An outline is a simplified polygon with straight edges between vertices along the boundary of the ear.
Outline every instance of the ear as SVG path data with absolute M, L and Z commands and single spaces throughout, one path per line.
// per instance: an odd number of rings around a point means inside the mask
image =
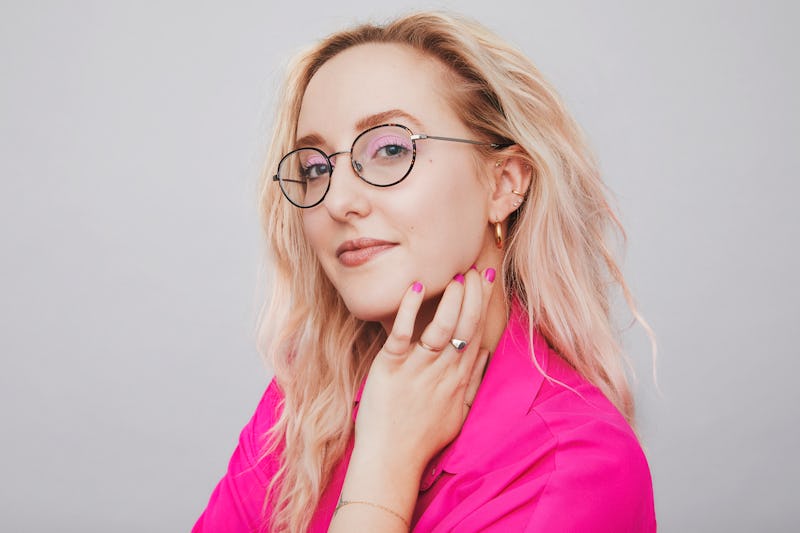
M 489 205 L 490 223 L 505 221 L 508 216 L 523 205 L 527 198 L 532 179 L 532 167 L 527 156 L 518 146 L 514 145 L 496 154 L 496 157 L 488 162 L 489 168 L 489 174 L 492 178 L 492 187 Z

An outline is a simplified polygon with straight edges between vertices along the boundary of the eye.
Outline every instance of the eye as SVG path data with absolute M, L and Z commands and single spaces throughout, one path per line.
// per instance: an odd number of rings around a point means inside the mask
M 408 150 L 406 147 L 396 144 L 387 144 L 378 150 L 376 155 L 383 157 L 395 157 L 403 154 Z
M 391 159 L 404 158 L 412 149 L 410 139 L 395 135 L 385 135 L 375 139 L 372 139 L 369 145 L 368 153 L 371 159 Z
M 301 169 L 301 174 L 303 178 L 309 181 L 328 175 L 330 171 L 329 165 L 326 159 L 318 155 L 310 157 L 303 162 Z

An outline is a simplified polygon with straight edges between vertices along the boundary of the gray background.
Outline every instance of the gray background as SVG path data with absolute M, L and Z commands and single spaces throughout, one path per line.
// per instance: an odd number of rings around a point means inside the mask
M 625 269 L 644 312 L 659 336 L 658 393 L 652 382 L 647 340 L 639 328 L 631 329 L 626 342 L 639 370 L 640 427 L 652 467 L 660 531 L 787 531 L 800 522 L 796 479 L 800 478 L 796 332 L 799 264 L 798 168 L 798 10 L 793 2 L 525 2 L 488 1 L 419 3 L 391 2 L 198 2 L 4 2 L 0 10 L 0 388 L 0 512 L 4 531 L 187 531 L 202 510 L 269 378 L 256 352 L 254 327 L 264 288 L 255 185 L 270 120 L 274 88 L 287 56 L 303 45 L 357 19 L 383 18 L 414 6 L 453 7 L 480 20 L 523 49 L 557 87 L 590 136 L 630 234 Z

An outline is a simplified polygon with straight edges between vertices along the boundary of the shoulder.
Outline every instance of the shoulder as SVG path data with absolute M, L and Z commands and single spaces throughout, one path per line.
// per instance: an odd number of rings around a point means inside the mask
M 443 455 L 441 470 L 435 465 L 423 481 L 424 509 L 417 524 L 420 531 L 434 530 L 492 531 L 626 532 L 649 533 L 655 531 L 655 515 L 649 466 L 635 433 L 622 415 L 600 391 L 586 380 L 538 336 L 531 355 L 525 335 L 517 330 L 514 335 L 506 335 L 488 369 L 460 435 Z M 448 475 L 437 480 L 440 471 Z
M 279 468 L 279 458 L 283 451 L 282 443 L 278 442 L 277 447 L 271 447 L 270 453 L 265 454 L 269 442 L 270 432 L 278 421 L 283 409 L 284 396 L 274 377 L 270 382 L 263 394 L 251 418 L 240 434 L 238 450 L 242 452 L 242 457 L 245 461 L 245 468 L 258 467 L 254 469 L 264 473 L 266 478 L 271 478 Z
M 250 423 L 255 434 L 265 433 L 270 430 L 280 416 L 283 406 L 284 395 L 277 383 L 276 379 L 273 377 L 261 398 Z
M 572 531 L 570 523 L 578 530 L 580 525 L 595 524 L 587 531 L 655 531 L 652 483 L 648 463 L 637 437 L 625 419 L 597 388 L 587 382 L 557 355 L 552 353 L 548 370 L 552 377 L 563 383 L 545 382 L 529 413 L 540 419 L 546 426 L 553 440 L 553 467 L 529 527 L 532 532 L 556 525 L 563 531 Z
M 230 459 L 227 472 L 218 483 L 211 495 L 206 508 L 197 521 L 192 531 L 196 533 L 204 531 L 256 531 L 270 514 L 262 512 L 267 488 L 279 467 L 280 447 L 268 454 L 264 454 L 268 431 L 275 425 L 282 408 L 283 396 L 274 378 L 273 378 L 263 394 L 255 411 L 250 420 L 241 431 L 238 444 Z

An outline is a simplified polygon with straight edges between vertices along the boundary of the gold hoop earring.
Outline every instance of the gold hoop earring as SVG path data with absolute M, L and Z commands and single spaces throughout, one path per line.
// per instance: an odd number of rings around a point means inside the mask
M 497 221 L 494 223 L 495 235 L 495 242 L 498 249 L 503 249 L 503 240 L 502 227 L 501 222 Z

